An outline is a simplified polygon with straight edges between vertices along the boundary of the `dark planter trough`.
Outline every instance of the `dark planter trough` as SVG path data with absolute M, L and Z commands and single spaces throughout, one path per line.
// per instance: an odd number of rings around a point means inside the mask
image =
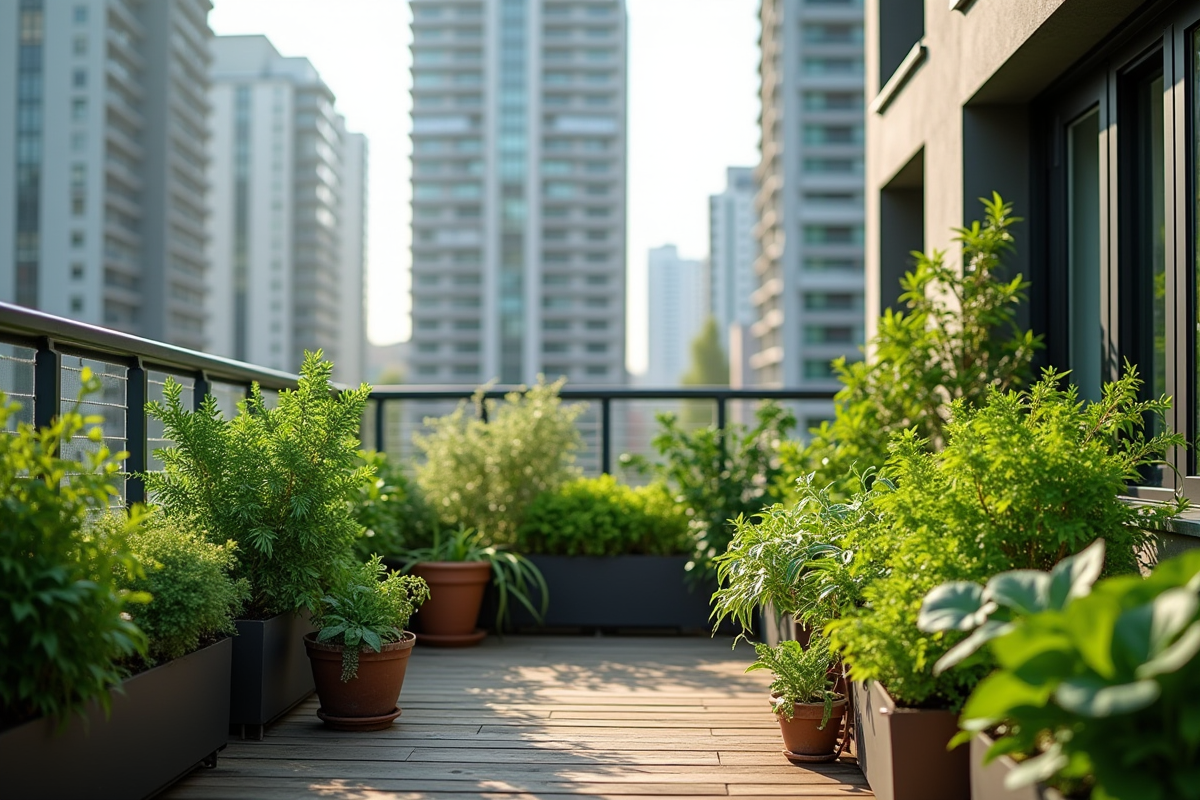
M 853 701 L 856 736 L 856 751 L 860 766 L 878 800 L 966 800 L 970 795 L 969 749 L 963 746 L 947 752 L 946 745 L 958 731 L 957 716 L 948 711 L 900 708 L 879 683 L 853 682 Z
M 983 762 L 983 757 L 994 741 L 984 734 L 979 734 L 972 738 L 970 745 L 970 760 L 971 800 L 1063 800 L 1062 795 L 1054 789 L 1038 784 L 1008 791 L 1004 784 L 1007 775 L 1017 766 L 1017 762 L 1007 755 L 999 757 L 985 766 Z
M 229 703 L 229 724 L 239 727 L 242 738 L 262 739 L 264 727 L 280 717 L 314 692 L 315 688 L 303 640 L 303 636 L 316 630 L 307 616 L 287 613 L 264 620 L 236 620 L 238 634 L 234 640 Z
M 227 745 L 229 727 L 228 704 L 232 639 L 226 639 L 125 680 L 121 691 L 113 693 L 110 717 L 95 702 L 87 708 L 86 721 L 75 714 L 61 731 L 56 721 L 40 719 L 0 732 L 0 796 L 25 800 L 123 800 L 152 797 L 202 764 L 215 767 L 217 752 Z
M 542 571 L 548 585 L 550 602 L 545 621 L 545 629 L 573 630 L 640 629 L 669 629 L 681 632 L 706 632 L 711 629 L 709 600 L 716 587 L 712 582 L 693 586 L 687 579 L 684 566 L 690 558 L 686 556 L 660 556 L 628 555 L 608 557 L 582 557 L 535 555 L 528 558 Z M 535 628 L 535 621 L 521 606 L 512 606 L 512 622 L 518 630 Z M 486 627 L 494 626 L 495 611 L 494 598 L 489 596 L 479 620 Z

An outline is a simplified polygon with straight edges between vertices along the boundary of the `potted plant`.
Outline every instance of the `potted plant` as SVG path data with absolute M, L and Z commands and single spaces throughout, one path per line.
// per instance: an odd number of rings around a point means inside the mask
M 784 641 L 775 647 L 760 643 L 754 645 L 758 659 L 746 671 L 769 669 L 775 677 L 770 686 L 773 709 L 778 719 L 785 746 L 784 755 L 794 763 L 828 762 L 837 759 L 844 745 L 844 737 L 839 741 L 846 709 L 846 696 L 835 691 L 836 679 L 832 673 L 836 661 L 826 640 L 814 635 L 806 647 L 795 641 Z
M 318 631 L 306 635 L 304 639 L 321 707 L 316 712 L 326 726 L 336 730 L 369 731 L 386 729 L 402 713 L 396 702 L 401 690 L 415 636 L 405 629 L 418 607 L 429 598 L 429 590 L 422 578 L 387 572 L 378 555 L 350 573 L 345 583 L 334 593 L 326 596 L 313 619 Z
M 399 568 L 398 556 L 406 549 L 428 543 L 437 527 L 437 518 L 420 489 L 401 467 L 382 452 L 364 451 L 360 454 L 360 463 L 373 471 L 374 477 L 359 486 L 351 503 L 351 513 L 362 530 L 355 542 L 354 554 L 357 561 L 366 561 L 374 554 L 382 555 L 385 567 Z
M 370 468 L 358 462 L 358 435 L 369 386 L 336 393 L 330 383 L 332 364 L 322 360 L 319 352 L 305 354 L 297 389 L 280 392 L 275 408 L 268 407 L 256 384 L 234 418 L 226 420 L 210 394 L 195 412 L 183 406 L 181 385 L 168 378 L 164 387 L 164 402 L 147 404 L 147 415 L 163 422 L 164 436 L 176 446 L 156 451 L 164 470 L 145 474 L 146 491 L 161 505 L 167 517 L 199 531 L 212 543 L 236 542 L 238 554 L 237 577 L 246 577 L 251 591 L 244 618 L 237 621 L 232 670 L 231 723 L 259 739 L 264 727 L 314 691 L 302 641 L 303 635 L 314 630 L 308 617 L 353 564 L 352 547 L 361 530 L 350 514 L 350 503 L 371 476 Z
M 429 585 L 431 595 L 420 618 L 421 641 L 435 646 L 460 647 L 478 644 L 486 635 L 486 631 L 476 626 L 488 581 L 493 581 L 497 594 L 496 629 L 500 632 L 507 621 L 511 601 L 516 601 L 540 623 L 549 601 L 549 593 L 544 578 L 536 567 L 522 556 L 488 544 L 480 533 L 468 528 L 460 528 L 449 533 L 438 531 L 429 547 L 410 550 L 405 556 L 404 569 L 421 578 Z M 540 606 L 534 606 L 534 591 L 541 599 Z

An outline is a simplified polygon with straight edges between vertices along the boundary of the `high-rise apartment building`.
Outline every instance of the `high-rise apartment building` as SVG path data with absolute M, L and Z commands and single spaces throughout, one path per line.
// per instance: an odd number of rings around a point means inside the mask
M 205 346 L 204 296 L 207 266 L 204 249 L 207 196 L 206 157 L 210 0 L 9 0 L 0 4 L 0 146 L 0 299 L 194 348 Z
M 648 256 L 648 367 L 639 382 L 648 387 L 678 387 L 690 365 L 691 343 L 699 332 L 707 316 L 706 279 L 703 261 L 680 258 L 675 244 L 650 249 Z
M 757 344 L 751 359 L 756 384 L 765 386 L 819 388 L 838 386 L 829 365 L 836 356 L 858 357 L 863 334 L 864 138 L 863 10 L 861 0 L 763 0 L 760 8 L 762 28 L 761 77 L 761 162 L 757 169 L 757 288 L 753 294 L 756 320 L 750 330 Z M 810 421 L 821 416 L 815 408 Z
M 726 170 L 726 187 L 724 191 L 709 198 L 708 300 L 711 313 L 716 320 L 723 348 L 729 354 L 730 346 L 729 332 L 733 324 L 748 328 L 755 320 L 751 296 L 757 287 L 754 271 L 756 248 L 754 230 L 757 220 L 754 208 L 756 189 L 752 167 L 731 167 Z
M 409 380 L 428 383 L 530 382 L 539 372 L 584 383 L 623 383 L 625 328 L 626 18 L 624 0 L 413 0 L 413 305 L 413 331 Z
M 366 143 L 362 135 L 346 133 L 344 121 L 334 110 L 334 96 L 307 58 L 283 57 L 264 36 L 228 36 L 214 39 L 211 95 L 213 108 L 211 153 L 213 188 L 210 254 L 213 270 L 209 307 L 213 352 L 280 369 L 297 370 L 304 350 L 322 349 L 335 365 L 335 379 L 353 383 L 362 380 L 365 330 L 363 293 Z

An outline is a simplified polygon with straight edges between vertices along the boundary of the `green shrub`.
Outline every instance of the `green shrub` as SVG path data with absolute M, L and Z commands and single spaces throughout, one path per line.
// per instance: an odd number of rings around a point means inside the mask
M 230 574 L 236 569 L 236 544 L 215 545 L 157 512 L 135 518 L 127 542 L 141 563 L 141 571 L 123 574 L 122 584 L 128 590 L 148 594 L 150 602 L 131 608 L 132 620 L 148 638 L 147 664 L 152 665 L 161 659 L 170 660 L 188 654 L 215 637 L 235 633 L 232 618 L 239 613 L 250 592 L 245 579 L 234 580 Z M 110 537 L 130 523 L 122 511 L 103 515 L 90 525 L 103 536 Z
M 365 451 L 360 454 L 364 464 L 373 470 L 375 477 L 359 486 L 352 504 L 352 514 L 363 532 L 355 541 L 355 553 L 357 560 L 366 561 L 375 553 L 387 558 L 397 558 L 405 549 L 424 545 L 430 541 L 437 524 L 436 516 L 425 500 L 420 488 L 404 474 L 402 468 L 394 463 L 383 452 Z
M 427 435 L 414 435 L 413 441 L 425 456 L 425 462 L 416 466 L 417 482 L 443 525 L 472 527 L 493 544 L 512 544 L 529 506 L 541 492 L 553 491 L 579 474 L 573 463 L 582 442 L 574 421 L 586 408 L 581 404 L 563 405 L 558 394 L 565 380 L 547 384 L 541 377 L 535 385 L 507 394 L 502 403 L 483 397 L 483 388 L 475 395 L 474 404 L 486 410 L 487 423 L 477 414 L 468 417 L 466 402 L 446 416 L 424 420 L 431 430 Z
M 357 462 L 359 426 L 370 390 L 367 385 L 336 394 L 329 381 L 333 364 L 322 361 L 319 353 L 306 353 L 297 390 L 280 391 L 276 408 L 267 408 L 257 384 L 232 420 L 224 420 L 214 397 L 207 396 L 198 412 L 183 408 L 180 385 L 169 378 L 164 388 L 164 402 L 147 404 L 148 415 L 163 422 L 166 436 L 177 446 L 155 452 L 163 461 L 164 471 L 145 474 L 147 490 L 170 519 L 203 532 L 208 541 L 222 545 L 231 540 L 237 544 L 238 566 L 235 576 L 247 578 L 252 592 L 248 612 L 257 618 L 305 608 L 315 609 L 321 597 L 340 580 L 351 563 L 352 547 L 361 530 L 348 511 L 361 486 L 372 479 L 371 470 Z
M 956 241 L 962 243 L 962 269 L 946 261 L 944 252 L 914 253 L 917 265 L 901 281 L 906 312 L 886 311 L 868 348 L 869 360 L 849 362 L 840 358 L 834 365 L 843 387 L 835 398 L 835 418 L 813 431 L 813 438 L 805 448 L 791 443 L 782 450 L 790 477 L 817 473 L 820 484 L 835 483 L 840 493 L 848 495 L 858 487 L 852 473 L 884 463 L 889 435 L 914 428 L 920 440 L 934 451 L 942 446 L 952 400 L 974 407 L 984 404 L 990 391 L 1016 389 L 1030 383 L 1032 355 L 1042 346 L 1040 338 L 1017 327 L 1016 314 L 1029 284 L 1019 276 L 1006 278 L 1001 258 L 1013 247 L 1012 225 L 1020 221 L 997 194 L 990 201 L 984 200 L 985 220 L 957 231 Z
M 0 457 L 0 485 L 5 486 L 0 513 L 0 727 L 38 716 L 64 716 L 93 698 L 109 708 L 109 690 L 122 680 L 121 660 L 145 651 L 145 636 L 124 614 L 145 598 L 123 591 L 116 580 L 118 570 L 137 571 L 137 562 L 126 543 L 124 529 L 104 537 L 82 530 L 88 515 L 102 512 L 117 494 L 116 483 L 125 453 L 111 453 L 103 444 L 97 417 L 82 417 L 76 408 L 59 416 L 48 428 L 36 429 L 24 422 L 8 430 L 18 407 L 0 398 Z M 61 457 L 60 447 L 85 431 L 88 440 L 82 461 Z M 99 383 L 86 368 L 81 375 L 85 394 L 98 390 Z
M 597 478 L 576 480 L 562 486 L 556 491 L 543 493 L 533 502 L 517 535 L 517 548 L 526 553 L 574 556 L 611 556 L 629 554 L 658 555 L 691 554 L 693 546 L 689 533 L 687 516 L 674 501 L 668 489 L 660 482 L 634 489 L 605 474 Z
M 872 500 L 877 516 L 853 555 L 851 569 L 872 569 L 877 576 L 862 588 L 860 605 L 828 625 L 833 639 L 856 679 L 879 679 L 901 704 L 957 707 L 990 664 L 934 675 L 932 667 L 962 636 L 953 632 L 924 633 L 916 626 L 926 593 L 946 581 L 980 581 L 1009 569 L 1047 569 L 1064 556 L 1077 553 L 1098 536 L 1109 542 L 1106 570 L 1111 573 L 1135 572 L 1151 533 L 1187 505 L 1183 502 L 1137 506 L 1120 500 L 1128 482 L 1135 480 L 1141 467 L 1159 460 L 1167 447 L 1183 444 L 1179 435 L 1143 436 L 1147 418 L 1164 416 L 1169 400 L 1137 402 L 1140 382 L 1131 368 L 1120 381 L 1105 386 L 1100 402 L 1081 404 L 1074 388 L 1059 389 L 1062 375 L 1051 372 L 1027 392 L 992 393 L 983 408 L 973 409 L 964 401 L 955 402 L 944 451 L 931 454 L 913 431 L 894 437 L 887 471 L 891 484 L 874 490 Z
M 757 659 L 745 672 L 767 669 L 775 676 L 770 686 L 775 713 L 787 720 L 794 718 L 794 705 L 822 703 L 824 707 L 822 719 L 818 729 L 822 729 L 828 724 L 834 702 L 843 697 L 834 691 L 835 681 L 829 673 L 836 660 L 829 647 L 828 641 L 818 636 L 813 636 L 806 647 L 795 640 L 784 640 L 774 647 L 761 643 L 755 643 Z
M 789 431 L 795 426 L 794 415 L 776 404 L 768 402 L 758 406 L 754 428 L 732 423 L 724 432 L 714 426 L 688 432 L 683 429 L 673 414 L 659 414 L 658 419 L 661 429 L 651 443 L 663 460 L 650 466 L 642 457 L 622 455 L 621 463 L 638 471 L 652 470 L 658 479 L 670 487 L 688 515 L 695 547 L 687 569 L 695 575 L 710 575 L 714 573 L 713 559 L 726 550 L 733 532 L 733 521 L 740 516 L 748 518 L 767 506 L 782 499 L 783 493 L 778 452 Z

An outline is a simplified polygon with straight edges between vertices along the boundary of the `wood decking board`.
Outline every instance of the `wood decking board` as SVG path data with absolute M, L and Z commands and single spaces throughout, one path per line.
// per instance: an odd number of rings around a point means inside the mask
M 198 770 L 162 796 L 174 800 L 271 800 L 300 797 L 344 798 L 348 800 L 457 800 L 472 797 L 506 800 L 565 800 L 582 796 L 633 800 L 668 797 L 837 798 L 873 796 L 852 759 L 804 768 L 790 765 L 781 753 L 782 742 L 766 701 L 767 675 L 743 672 L 754 656 L 748 646 L 699 638 L 634 638 L 511 637 L 466 650 L 415 649 L 399 703 L 405 712 L 389 731 L 353 735 L 325 730 L 316 717 L 317 699 L 308 699 L 268 731 L 263 742 L 233 740 L 213 770 Z

